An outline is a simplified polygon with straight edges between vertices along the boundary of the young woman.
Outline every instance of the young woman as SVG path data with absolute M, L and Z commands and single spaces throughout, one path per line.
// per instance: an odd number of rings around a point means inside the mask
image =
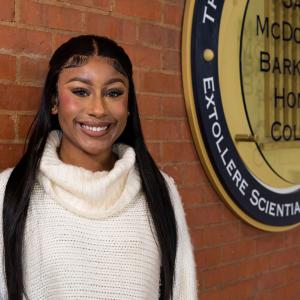
M 196 290 L 195 267 L 189 235 L 180 198 L 172 179 L 158 170 L 145 145 L 140 124 L 132 75 L 132 65 L 124 50 L 108 38 L 86 35 L 73 38 L 58 48 L 51 59 L 39 110 L 33 124 L 25 153 L 15 168 L 0 173 L 1 228 L 0 233 L 0 298 L 12 300 L 27 299 L 161 299 L 190 300 L 197 299 Z

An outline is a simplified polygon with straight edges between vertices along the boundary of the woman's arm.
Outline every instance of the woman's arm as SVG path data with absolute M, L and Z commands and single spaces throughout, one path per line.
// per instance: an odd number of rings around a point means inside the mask
M 2 228 L 3 220 L 3 201 L 6 184 L 11 173 L 12 169 L 8 169 L 0 173 L 0 299 L 2 300 L 6 299 L 6 295 L 5 278 L 4 273 L 5 275 L 4 264 L 4 259 L 3 238 L 3 226 Z
M 169 190 L 175 213 L 177 224 L 178 238 L 178 242 L 176 258 L 175 277 L 175 283 L 173 293 L 174 300 L 197 300 L 197 285 L 195 264 L 192 245 L 186 221 L 181 199 L 173 179 L 168 176 L 164 174 Z

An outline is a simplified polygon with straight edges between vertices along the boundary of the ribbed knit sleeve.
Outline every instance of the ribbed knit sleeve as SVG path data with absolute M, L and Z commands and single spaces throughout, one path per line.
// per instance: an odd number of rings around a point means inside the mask
M 168 176 L 163 174 L 167 182 L 176 217 L 178 234 L 178 243 L 176 259 L 175 280 L 175 284 L 173 292 L 174 300 L 197 300 L 197 286 L 195 264 L 192 246 L 184 211 L 182 204 L 181 198 L 179 194 L 173 179 Z
M 3 216 L 3 201 L 6 184 L 11 173 L 12 169 L 8 169 L 0 173 L 0 299 L 2 300 L 6 299 L 6 293 L 4 271 L 4 267 L 3 262 L 4 264 L 3 247 L 3 230 L 2 226 L 3 224 L 2 220 Z

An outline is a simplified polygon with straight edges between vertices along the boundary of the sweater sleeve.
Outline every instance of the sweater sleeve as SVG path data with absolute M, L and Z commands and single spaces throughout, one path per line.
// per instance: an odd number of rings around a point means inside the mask
M 0 173 L 0 299 L 2 300 L 6 299 L 6 295 L 5 278 L 4 273 L 5 275 L 4 268 L 4 261 L 3 250 L 4 252 L 3 245 L 3 230 L 2 226 L 3 222 L 2 223 L 3 209 L 3 201 L 6 184 L 11 173 L 12 169 L 8 169 Z
M 178 238 L 178 242 L 176 258 L 175 277 L 175 283 L 173 292 L 174 300 L 197 300 L 197 285 L 195 265 L 193 250 L 184 211 L 182 204 L 181 198 L 179 194 L 173 179 L 168 176 L 163 174 L 167 182 L 172 202 L 174 208 L 177 225 Z

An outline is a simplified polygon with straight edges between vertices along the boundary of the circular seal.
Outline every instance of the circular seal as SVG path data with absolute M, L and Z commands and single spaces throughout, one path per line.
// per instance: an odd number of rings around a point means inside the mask
M 182 66 L 184 93 L 189 120 L 195 144 L 203 166 L 213 185 L 223 199 L 243 220 L 260 229 L 270 231 L 283 231 L 297 226 L 300 221 L 300 157 L 300 21 L 300 2 L 289 0 L 272 1 L 264 0 L 235 0 L 231 1 L 211 0 L 201 1 L 187 0 L 185 9 L 182 44 Z

